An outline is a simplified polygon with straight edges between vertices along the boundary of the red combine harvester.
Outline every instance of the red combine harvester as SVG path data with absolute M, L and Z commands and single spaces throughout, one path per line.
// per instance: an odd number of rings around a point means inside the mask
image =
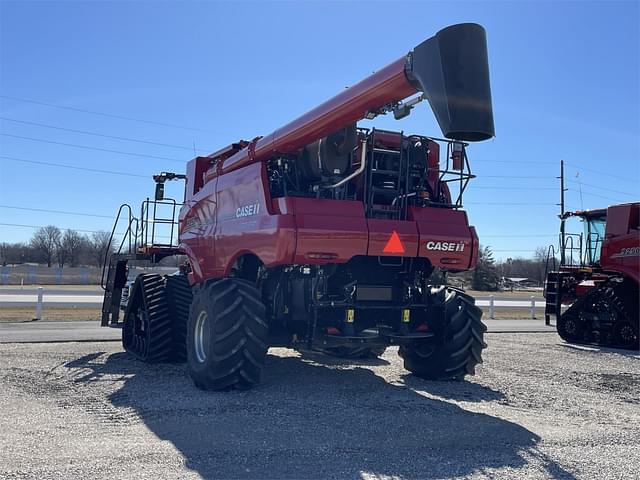
M 271 134 L 248 141 L 241 140 L 207 156 L 196 157 L 188 163 L 186 176 L 164 173 L 156 177 L 156 198 L 143 202 L 141 218 L 134 218 L 128 205 L 120 209 L 129 213 L 129 229 L 117 254 L 111 256 L 105 286 L 102 326 L 123 326 L 123 348 L 143 361 L 186 361 L 195 384 L 204 389 L 248 388 L 258 382 L 269 345 L 318 350 L 345 357 L 379 356 L 388 345 L 398 345 L 406 369 L 426 379 L 457 379 L 473 373 L 481 358 L 485 328 L 473 299 L 458 290 L 430 282 L 433 269 L 461 271 L 475 268 L 479 241 L 462 208 L 462 194 L 472 176 L 466 153 L 467 142 L 490 139 L 494 132 L 485 32 L 478 24 L 459 24 L 444 29 L 402 57 Z M 427 99 L 446 139 L 357 127 L 356 122 L 388 113 L 401 120 L 423 99 Z M 119 297 L 127 279 L 127 264 L 132 261 L 154 263 L 170 255 L 186 255 L 182 275 L 141 274 L 133 284 L 122 324 L 118 320 Z M 171 213 L 160 219 L 156 214 L 163 207 L 174 213 L 179 206 L 174 200 L 164 199 L 164 181 L 186 178 L 184 202 L 179 211 L 177 245 Z M 155 242 L 162 224 L 171 230 L 166 244 Z
M 596 210 L 569 212 L 561 216 L 560 256 L 560 266 L 547 274 L 545 289 L 546 302 L 545 315 L 548 324 L 551 315 L 555 315 L 558 333 L 565 341 L 577 343 L 589 343 L 640 350 L 640 312 L 639 293 L 640 271 L 640 203 L 629 203 Z M 580 234 L 565 234 L 565 222 L 570 218 L 578 218 L 583 222 L 585 231 Z M 568 307 L 563 312 L 563 305 Z

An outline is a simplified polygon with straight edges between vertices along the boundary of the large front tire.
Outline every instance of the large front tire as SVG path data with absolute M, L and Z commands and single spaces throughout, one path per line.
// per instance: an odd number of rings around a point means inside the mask
M 483 337 L 487 327 L 481 322 L 482 310 L 476 306 L 473 298 L 459 291 L 450 289 L 442 292 L 444 297 L 445 318 L 448 324 L 446 329 L 444 343 L 436 344 L 424 340 L 401 346 L 398 353 L 404 360 L 404 367 L 416 376 L 430 380 L 437 380 L 462 379 L 466 374 L 473 375 L 477 364 L 482 363 L 482 350 L 487 347 Z
M 209 283 L 201 288 L 195 293 L 191 307 L 188 325 L 187 342 L 187 358 L 189 373 L 197 387 L 206 390 L 247 389 L 259 382 L 267 351 L 268 328 L 265 319 L 265 307 L 261 300 L 260 292 L 250 282 L 235 278 L 228 278 Z

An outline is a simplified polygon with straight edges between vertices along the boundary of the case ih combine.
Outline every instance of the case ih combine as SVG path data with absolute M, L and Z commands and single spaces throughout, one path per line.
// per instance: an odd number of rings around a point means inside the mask
M 459 290 L 432 283 L 430 276 L 436 267 L 445 271 L 462 271 L 475 267 L 479 241 L 462 208 L 462 193 L 472 176 L 466 154 L 466 142 L 490 139 L 494 133 L 485 33 L 481 25 L 463 24 L 447 27 L 402 57 L 271 134 L 248 141 L 241 140 L 207 156 L 197 157 L 188 163 L 186 176 L 166 173 L 156 176 L 156 199 L 143 202 L 141 218 L 134 218 L 128 205 L 129 229 L 118 253 L 111 256 L 105 286 L 102 325 L 123 326 L 123 347 L 144 362 L 186 361 L 195 384 L 204 389 L 248 388 L 258 382 L 269 345 L 313 349 L 348 357 L 379 356 L 388 345 L 398 345 L 406 369 L 426 379 L 460 378 L 473 372 L 481 357 L 485 327 L 473 299 Z M 400 120 L 421 100 L 427 99 L 446 139 L 357 127 L 358 121 L 389 113 Z M 123 323 L 118 321 L 118 304 L 130 261 L 156 262 L 170 255 L 187 255 L 181 275 L 140 274 L 131 289 Z M 177 202 L 163 198 L 164 181 L 185 177 L 184 201 L 179 211 L 178 244 L 173 246 L 173 217 L 158 218 L 158 210 L 168 207 L 176 214 Z M 157 230 L 163 222 L 171 227 L 169 243 L 157 243 Z
M 590 343 L 640 350 L 640 310 L 639 293 L 640 271 L 640 202 L 611 206 L 605 209 L 564 213 L 561 217 L 560 267 L 546 275 L 546 317 L 548 322 L 550 315 L 555 315 L 558 334 L 567 342 Z M 584 234 L 565 234 L 565 221 L 573 216 L 584 222 Z M 569 306 L 564 312 L 562 305 Z

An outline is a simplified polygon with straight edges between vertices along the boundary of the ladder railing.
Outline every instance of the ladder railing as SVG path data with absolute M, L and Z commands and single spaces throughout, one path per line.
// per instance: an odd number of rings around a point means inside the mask
M 440 176 L 439 180 L 441 184 L 458 183 L 458 193 L 454 202 L 453 197 L 451 207 L 460 208 L 463 206 L 463 194 L 470 180 L 476 177 L 471 172 L 470 164 L 466 152 L 467 143 L 455 142 L 448 140 L 432 138 L 432 140 L 447 142 L 446 159 L 444 169 L 440 169 Z M 461 165 L 459 170 L 452 165 L 453 151 L 454 145 L 461 149 L 460 154 Z
M 545 324 L 550 326 L 550 315 L 557 315 L 558 313 L 561 300 L 559 297 L 559 290 L 561 278 L 560 274 L 557 269 L 556 252 L 554 245 L 549 245 L 547 252 L 545 263 L 544 298 L 545 296 Z M 551 270 L 548 269 L 551 265 Z
M 582 243 L 582 234 L 565 234 L 560 236 L 560 247 L 562 250 L 564 261 L 563 265 L 570 266 L 584 266 Z
M 139 230 L 139 222 L 137 218 L 133 216 L 132 209 L 129 204 L 122 204 L 119 208 L 115 219 L 104 255 L 101 276 L 101 285 L 102 289 L 106 289 L 105 276 L 105 272 L 110 263 L 110 258 L 112 254 L 114 237 L 123 212 L 127 212 L 128 216 L 127 228 L 115 253 L 122 253 L 123 246 L 127 245 L 127 253 L 131 253 L 136 249 L 138 240 Z
M 174 199 L 154 200 L 148 198 L 141 204 L 141 216 L 140 243 L 139 247 L 149 246 L 170 247 L 175 247 L 177 243 L 177 233 L 176 229 L 177 225 L 176 215 L 178 207 L 181 206 Z M 160 217 L 158 211 L 158 205 L 167 205 L 171 210 L 171 217 Z M 169 236 L 157 233 L 156 225 L 170 225 Z M 161 242 L 157 240 L 161 238 L 168 238 L 169 242 Z
M 409 180 L 409 171 L 403 146 L 403 132 L 390 132 L 373 128 L 370 134 L 368 150 L 369 159 L 366 171 L 364 196 L 367 218 L 376 213 L 381 213 L 391 218 L 400 220 L 406 218 L 408 209 L 408 202 L 407 195 Z M 382 147 L 376 146 L 376 134 L 380 132 L 398 136 L 398 145 L 397 150 L 392 147 Z M 395 163 L 389 160 L 396 156 L 397 168 L 389 168 L 388 165 L 381 164 L 381 159 L 386 159 L 388 164 Z M 387 208 L 380 208 L 374 206 L 382 203 L 375 203 L 381 197 L 386 197 Z M 401 202 L 396 203 L 397 198 Z

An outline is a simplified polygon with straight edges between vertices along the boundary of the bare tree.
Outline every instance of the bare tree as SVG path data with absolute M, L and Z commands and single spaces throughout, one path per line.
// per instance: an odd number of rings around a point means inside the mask
M 35 250 L 39 252 L 43 259 L 47 264 L 50 268 L 55 256 L 61 240 L 61 232 L 59 228 L 52 225 L 48 225 L 37 230 L 31 240 L 31 245 Z
M 103 231 L 95 232 L 91 235 L 92 236 L 87 238 L 91 256 L 96 265 L 101 268 L 104 266 L 105 258 L 109 256 L 106 254 L 113 252 L 113 246 L 110 242 L 111 238 L 110 233 Z
M 58 256 L 63 255 L 65 261 L 68 261 L 71 266 L 76 266 L 80 252 L 83 246 L 83 237 L 74 230 L 66 230 L 61 242 Z
M 540 282 L 544 282 L 545 278 L 546 270 L 547 266 L 552 268 L 554 260 L 552 256 L 549 256 L 547 248 L 543 247 L 536 247 L 534 254 L 534 261 L 536 265 L 536 279 Z
M 8 261 L 10 246 L 11 245 L 5 242 L 1 242 L 0 245 L 0 265 L 7 265 Z

